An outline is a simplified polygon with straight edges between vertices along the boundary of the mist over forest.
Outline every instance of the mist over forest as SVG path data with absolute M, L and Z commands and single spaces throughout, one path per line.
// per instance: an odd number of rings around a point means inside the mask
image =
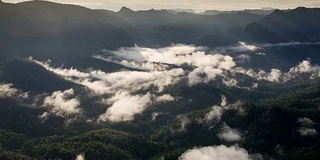
M 118 160 L 122 159 L 155 160 L 317 160 L 320 155 L 320 34 L 320 8 L 299 7 L 292 9 L 280 9 L 270 8 L 221 11 L 213 9 L 198 13 L 191 9 L 153 9 L 136 11 L 124 6 L 118 11 L 99 9 L 90 9 L 82 6 L 45 1 L 30 1 L 15 3 L 0 2 L 0 160 L 42 160 L 46 159 L 77 160 Z

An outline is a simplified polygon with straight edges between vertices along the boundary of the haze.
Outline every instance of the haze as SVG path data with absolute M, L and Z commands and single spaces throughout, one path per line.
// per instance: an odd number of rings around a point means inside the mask
M 265 7 L 269 7 L 282 9 L 295 8 L 299 6 L 310 7 L 320 7 L 320 0 L 280 0 L 282 1 L 276 0 L 178 0 L 174 1 L 168 0 L 124 0 L 120 1 L 110 0 L 89 0 L 91 1 L 85 0 L 51 0 L 59 3 L 63 3 L 74 4 L 84 6 L 95 9 L 105 9 L 117 11 L 123 6 L 126 6 L 134 10 L 147 10 L 152 8 L 157 9 L 175 9 L 179 8 L 188 9 L 193 9 L 198 12 L 202 12 L 206 10 L 229 10 L 252 9 Z M 22 2 L 21 0 L 2 0 L 5 2 L 13 3 Z

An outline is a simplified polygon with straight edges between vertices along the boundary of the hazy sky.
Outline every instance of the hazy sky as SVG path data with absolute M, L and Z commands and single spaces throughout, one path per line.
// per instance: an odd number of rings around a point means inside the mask
M 266 7 L 269 7 L 285 9 L 290 8 L 296 8 L 297 6 L 316 7 L 320 7 L 320 0 L 119 0 L 59 0 L 50 0 L 52 1 L 62 3 L 68 3 L 80 5 L 95 9 L 99 8 L 100 9 L 107 9 L 116 11 L 120 9 L 122 6 L 126 6 L 134 10 L 145 10 L 153 8 L 156 9 L 175 9 L 173 8 L 193 9 L 199 12 L 206 10 L 211 10 L 215 9 L 220 10 L 235 10 L 248 8 L 247 9 Z M 24 1 L 22 0 L 2 0 L 3 2 L 7 2 L 14 3 Z

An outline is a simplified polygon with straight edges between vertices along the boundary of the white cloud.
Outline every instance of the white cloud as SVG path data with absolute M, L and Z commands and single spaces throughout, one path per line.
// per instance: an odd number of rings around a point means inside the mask
M 151 85 L 153 85 L 157 86 L 159 91 L 163 90 L 165 86 L 176 83 L 180 80 L 180 77 L 184 75 L 184 73 L 182 69 L 178 68 L 179 69 L 173 69 L 166 71 L 161 72 L 161 71 L 144 72 L 136 71 L 123 71 L 111 73 L 107 73 L 100 71 L 93 71 L 89 74 L 94 78 L 99 79 L 104 83 L 104 87 L 108 88 L 109 89 L 105 92 L 108 93 L 114 93 L 121 89 L 126 90 L 132 92 L 147 88 Z
M 178 118 L 180 122 L 180 128 L 177 129 L 178 132 L 183 132 L 188 131 L 186 129 L 187 125 L 191 123 L 191 121 L 187 118 L 189 117 L 183 116 L 179 116 Z
M 85 158 L 84 154 L 80 154 L 79 156 L 78 154 L 75 160 L 85 160 Z
M 318 133 L 313 127 L 316 123 L 310 119 L 305 117 L 306 118 L 298 118 L 297 121 L 302 127 L 301 127 L 296 131 L 302 136 L 314 136 L 318 135 Z
M 239 41 L 237 45 L 226 46 L 222 47 L 218 47 L 212 52 L 216 53 L 220 53 L 237 52 L 252 52 L 256 51 L 260 49 L 261 48 L 254 45 L 251 44 L 251 45 L 244 42 Z
M 17 89 L 13 88 L 12 89 L 12 84 L 0 84 L 0 98 L 3 97 L 11 97 L 15 95 L 18 91 Z
M 69 90 L 53 92 L 51 96 L 46 97 L 44 100 L 44 106 L 50 107 L 52 112 L 57 115 L 59 116 L 63 116 L 80 113 L 80 109 L 77 107 L 81 104 L 80 103 L 76 98 L 69 98 L 74 96 L 74 91 L 73 89 L 69 89 Z
M 228 70 L 232 70 L 233 68 L 236 64 L 233 60 L 233 58 L 229 56 L 219 55 L 221 54 L 217 54 L 213 55 L 209 55 L 208 57 L 205 57 L 203 58 L 208 60 L 208 62 L 203 63 L 191 72 L 190 72 L 188 76 L 189 82 L 190 85 L 194 85 L 198 83 L 207 83 L 212 80 L 214 80 L 219 76 L 223 76 L 225 75 L 224 71 Z
M 144 95 L 132 95 L 128 92 L 122 91 L 120 91 L 117 93 L 112 97 L 103 101 L 105 103 L 112 106 L 107 109 L 106 113 L 102 114 L 99 119 L 99 121 L 110 121 L 115 122 L 126 121 L 130 121 L 134 119 L 134 115 L 142 113 L 151 103 L 153 101 L 151 100 L 152 96 L 150 93 L 148 93 Z
M 175 45 L 168 47 L 157 49 L 145 48 L 136 46 L 132 48 L 122 48 L 116 51 L 105 51 L 105 53 L 109 55 L 113 55 L 112 59 L 124 60 L 129 60 L 141 62 L 158 62 L 167 64 L 180 65 L 186 64 L 198 67 L 211 66 L 217 68 L 230 70 L 229 69 L 236 65 L 235 64 L 230 56 L 226 56 L 218 54 L 205 54 L 205 48 L 201 47 L 197 47 L 190 45 L 181 45 L 177 44 L 179 45 Z
M 221 118 L 223 112 L 223 108 L 219 106 L 213 106 L 211 111 L 205 115 L 205 121 L 208 123 L 214 122 L 218 122 L 222 119 Z
M 305 128 L 303 127 L 297 130 L 300 134 L 302 136 L 314 136 L 318 135 L 318 133 L 315 129 L 311 128 Z
M 221 95 L 221 101 L 220 106 L 214 105 L 216 106 L 213 106 L 210 112 L 205 115 L 205 122 L 210 123 L 215 122 L 219 122 L 221 119 L 221 117 L 223 113 L 225 108 L 228 108 L 228 102 L 226 96 L 222 95 Z
M 256 72 L 251 69 L 246 69 L 241 67 L 237 67 L 233 58 L 227 55 L 215 54 L 205 54 L 204 48 L 186 45 L 174 45 L 170 47 L 157 49 L 145 48 L 136 46 L 132 48 L 124 48 L 114 51 L 105 51 L 106 55 L 95 55 L 94 58 L 105 60 L 144 70 L 144 71 L 122 71 L 111 73 L 106 73 L 98 70 L 94 70 L 89 72 L 83 72 L 73 69 L 52 68 L 47 64 L 33 60 L 47 69 L 61 75 L 67 79 L 86 86 L 92 90 L 97 94 L 114 94 L 119 90 L 125 90 L 129 92 L 135 92 L 147 88 L 151 85 L 156 86 L 160 92 L 167 86 L 178 82 L 183 79 L 187 78 L 189 85 L 195 85 L 199 83 L 207 83 L 213 80 L 221 79 L 223 84 L 227 86 L 231 86 L 241 88 L 249 88 L 254 84 L 247 86 L 238 86 L 238 82 L 234 75 L 241 73 L 258 80 L 264 80 L 272 82 L 281 83 L 286 82 L 302 74 L 306 73 L 310 74 L 310 78 L 319 77 L 320 66 L 315 65 L 313 66 L 309 60 L 304 60 L 296 66 L 291 68 L 287 73 L 283 73 L 278 69 L 274 68 L 269 72 L 262 70 Z M 252 50 L 257 50 L 258 47 L 240 43 L 243 47 Z M 178 67 L 186 64 L 195 67 L 186 70 Z M 239 59 L 250 59 L 250 56 L 240 55 Z M 170 65 L 175 65 L 175 68 L 170 67 Z
M 315 77 L 319 77 L 320 69 L 319 65 L 312 65 L 310 61 L 311 60 L 304 60 L 297 65 L 298 66 L 293 67 L 287 72 L 283 73 L 278 69 L 273 68 L 270 72 L 267 72 L 263 70 L 258 71 L 260 72 L 255 72 L 251 69 L 245 69 L 237 66 L 233 72 L 238 73 L 242 73 L 247 75 L 258 80 L 264 80 L 272 82 L 282 83 L 287 82 L 293 79 L 298 77 L 302 74 L 309 74 L 309 78 L 312 79 Z
M 241 141 L 242 138 L 240 132 L 235 129 L 229 127 L 228 125 L 224 124 L 222 130 L 222 132 L 218 134 L 219 138 L 226 141 L 230 142 L 234 142 Z
M 311 60 L 304 60 L 297 65 L 297 66 L 290 68 L 289 72 L 285 73 L 284 76 L 283 81 L 287 81 L 294 78 L 299 76 L 300 74 L 307 73 L 311 74 L 310 77 L 311 79 L 315 77 L 319 77 L 320 75 L 319 76 L 320 71 L 320 67 L 317 65 L 312 65 L 310 61 Z
M 250 45 L 244 42 L 239 42 L 241 47 L 239 48 L 241 48 L 245 51 L 249 50 L 250 51 L 254 51 L 259 49 L 259 47 L 252 45 Z
M 155 121 L 157 117 L 158 116 L 162 113 L 154 112 L 153 112 L 151 116 L 152 116 L 152 121 Z
M 97 121 L 113 121 L 111 122 L 129 121 L 133 120 L 134 116 L 141 113 L 154 102 L 163 102 L 174 101 L 174 97 L 168 94 L 157 96 L 149 93 L 144 95 L 137 95 L 134 93 L 143 89 L 148 89 L 149 86 L 153 86 L 157 87 L 159 92 L 163 90 L 167 86 L 178 82 L 184 75 L 184 71 L 180 68 L 161 71 L 128 71 L 128 70 L 110 73 L 108 73 L 98 70 L 94 70 L 87 73 L 79 71 L 75 69 L 69 69 L 52 68 L 47 64 L 36 61 L 37 63 L 42 65 L 51 71 L 64 77 L 65 78 L 86 86 L 96 94 L 102 96 L 113 96 L 110 98 L 105 98 L 101 101 L 106 105 L 110 105 L 106 112 L 99 117 Z
M 310 119 L 305 117 L 306 118 L 298 118 L 297 122 L 298 120 L 298 124 L 299 123 L 303 126 L 312 126 L 316 124 L 315 122 Z
M 275 44 L 270 43 L 259 45 L 264 48 L 272 47 L 276 47 L 291 46 L 306 45 L 319 45 L 320 43 L 320 42 L 288 42 L 284 43 L 273 43 Z
M 122 71 L 111 73 L 106 73 L 99 70 L 95 70 L 88 73 L 81 72 L 75 69 L 70 69 L 72 71 L 68 71 L 69 69 L 53 68 L 49 67 L 49 65 L 38 61 L 34 61 L 43 66 L 48 70 L 60 75 L 67 79 L 86 86 L 92 90 L 97 94 L 115 94 L 119 90 L 125 90 L 129 92 L 134 92 L 143 89 L 147 88 L 151 85 L 155 85 L 159 91 L 163 90 L 165 86 L 176 83 L 185 75 L 183 69 L 179 68 L 162 71 Z
M 156 101 L 159 102 L 168 102 L 173 101 L 176 99 L 174 97 L 169 94 L 166 94 L 156 97 Z
M 191 149 L 182 154 L 179 158 L 179 160 L 250 160 L 248 152 L 245 149 L 234 146 L 228 147 L 224 145 L 221 145 L 219 146 L 206 147 L 198 148 Z
M 251 58 L 252 60 L 251 56 L 250 56 L 246 54 L 242 54 L 238 55 L 235 59 L 236 59 L 238 63 L 246 63 L 251 62 Z
M 272 82 L 278 82 L 282 81 L 282 72 L 278 69 L 271 69 L 271 71 L 272 72 L 268 73 L 262 70 L 258 72 L 258 76 L 257 79 L 260 80 L 266 80 Z
M 47 112 L 45 112 L 37 117 L 43 122 L 46 122 L 44 121 L 48 120 L 49 116 L 49 113 Z
M 221 95 L 221 101 L 220 105 L 223 107 L 227 106 L 228 104 L 227 97 L 225 95 Z
M 220 75 L 220 76 L 223 75 L 223 70 L 211 67 L 212 66 L 209 66 L 205 67 L 199 67 L 195 69 L 191 72 L 190 72 L 188 76 L 189 82 L 190 85 L 194 85 L 200 83 L 207 83 L 212 80 L 216 79 L 216 77 Z
M 265 56 L 267 54 L 260 52 L 256 53 L 254 53 L 261 56 Z

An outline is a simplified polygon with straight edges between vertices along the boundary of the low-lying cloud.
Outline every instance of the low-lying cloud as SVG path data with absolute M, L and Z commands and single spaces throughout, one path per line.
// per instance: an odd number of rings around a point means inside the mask
M 221 118 L 223 112 L 223 108 L 220 106 L 213 106 L 210 112 L 205 115 L 205 120 L 207 123 L 218 122 L 222 119 Z
M 166 94 L 156 97 L 156 102 L 170 102 L 175 101 L 175 98 L 169 94 Z
M 231 49 L 238 52 L 249 51 L 255 51 L 259 49 L 260 49 L 260 48 L 254 45 L 245 43 L 246 42 L 239 42 L 239 45 L 235 47 L 232 48 L 231 46 Z
M 313 127 L 316 123 L 312 120 L 309 118 L 305 117 L 303 118 L 298 118 L 297 121 L 301 126 L 297 131 L 301 136 L 314 136 L 318 135 L 318 133 Z
M 130 93 L 126 92 L 118 92 L 112 97 L 103 101 L 107 104 L 110 105 L 111 103 L 111 107 L 108 108 L 106 112 L 100 116 L 99 121 L 110 121 L 115 122 L 126 121 L 130 121 L 134 119 L 134 115 L 142 113 L 150 104 L 152 102 L 151 99 L 152 94 L 148 93 L 144 95 L 131 95 Z
M 74 97 L 74 91 L 73 89 L 69 89 L 69 90 L 53 92 L 51 96 L 46 97 L 44 100 L 44 106 L 49 107 L 52 113 L 53 113 L 59 116 L 66 116 L 80 113 L 80 108 L 78 108 L 80 104 L 80 103 L 76 98 L 72 98 L 70 97 Z
M 252 57 L 246 54 L 241 54 L 237 56 L 236 56 L 235 60 L 236 59 L 238 63 L 247 63 L 251 62 Z
M 179 160 L 250 160 L 250 157 L 248 153 L 245 149 L 234 146 L 228 147 L 224 145 L 219 145 L 221 146 L 216 146 L 197 148 L 191 149 L 182 154 L 179 158 Z
M 312 126 L 316 124 L 314 121 L 309 118 L 305 117 L 303 118 L 298 118 L 297 122 L 303 126 Z
M 205 115 L 205 119 L 204 119 L 206 123 L 215 123 L 220 122 L 221 118 L 222 115 L 225 109 L 229 108 L 228 106 L 228 102 L 226 96 L 222 95 L 221 96 L 221 101 L 220 106 L 218 105 L 214 105 L 210 111 L 210 112 Z
M 301 136 L 314 136 L 318 135 L 318 132 L 313 128 L 305 128 L 303 127 L 297 130 L 298 132 L 298 134 L 299 132 Z
M 13 85 L 11 84 L 0 84 L 0 98 L 3 97 L 11 97 L 15 95 L 18 91 L 16 88 L 12 88 Z
M 268 43 L 260 45 L 260 47 L 266 48 L 271 47 L 280 47 L 291 46 L 306 45 L 320 45 L 320 42 L 288 42 L 284 43 L 277 43 L 271 44 L 273 43 Z
M 178 129 L 175 131 L 182 132 L 186 132 L 187 130 L 187 125 L 191 123 L 190 119 L 186 116 L 178 116 L 179 122 L 180 120 L 180 125 Z
M 310 60 L 303 60 L 303 61 L 298 64 L 298 65 L 291 68 L 290 68 L 288 72 L 283 73 L 281 70 L 273 68 L 270 72 L 267 72 L 263 70 L 258 71 L 260 72 L 255 72 L 251 69 L 246 69 L 239 67 L 238 66 L 235 70 L 236 73 L 242 73 L 247 75 L 258 80 L 264 80 L 272 82 L 283 83 L 287 82 L 293 79 L 298 77 L 302 74 L 308 74 L 310 79 L 312 79 L 316 77 L 319 77 L 320 71 L 320 67 L 317 65 L 312 65 Z
M 224 124 L 222 128 L 220 134 L 219 132 L 218 137 L 222 140 L 230 142 L 237 142 L 242 140 L 241 133 L 237 130 L 230 127 L 226 124 Z
M 239 41 L 238 44 L 234 45 L 227 46 L 221 47 L 217 47 L 214 51 L 213 49 L 212 53 L 229 53 L 246 52 L 253 52 L 258 50 L 261 49 L 261 48 L 252 44 L 248 44 L 244 42 Z
M 85 160 L 85 158 L 84 154 L 80 154 L 79 156 L 78 154 L 75 160 Z

